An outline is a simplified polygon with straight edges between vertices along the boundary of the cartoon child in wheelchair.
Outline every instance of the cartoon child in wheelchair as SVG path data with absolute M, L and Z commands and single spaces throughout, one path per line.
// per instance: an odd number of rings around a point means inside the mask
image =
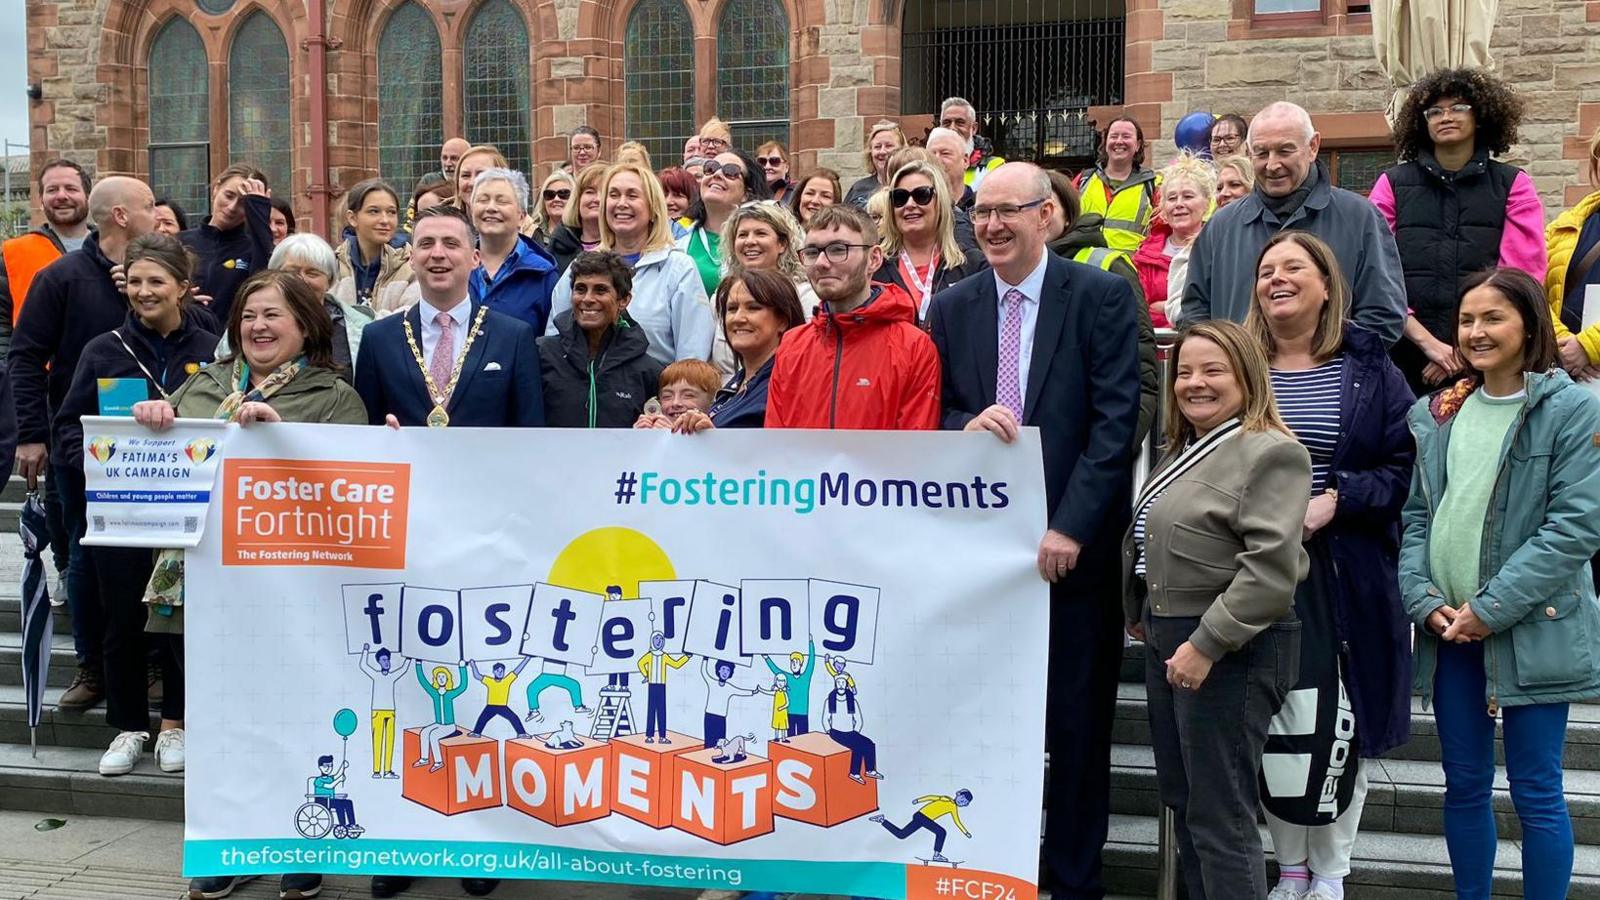
M 318 758 L 319 774 L 307 779 L 306 802 L 298 808 L 295 814 L 295 826 L 298 833 L 307 839 L 320 839 L 331 833 L 335 839 L 358 838 L 366 830 L 357 824 L 353 803 L 346 794 L 336 792 L 337 788 L 345 783 L 348 763 L 343 761 L 335 771 L 333 755 L 324 755 Z

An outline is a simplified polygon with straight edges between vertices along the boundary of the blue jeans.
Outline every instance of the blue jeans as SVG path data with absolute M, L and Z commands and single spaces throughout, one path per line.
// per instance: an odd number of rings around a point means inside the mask
M 1488 714 L 1484 649 L 1482 643 L 1459 644 L 1439 642 L 1434 689 L 1434 703 L 1446 782 L 1444 809 L 1445 833 L 1459 900 L 1489 900 L 1498 835 L 1492 807 L 1495 768 L 1495 719 Z M 1565 702 L 1502 708 L 1503 734 L 1510 792 L 1522 829 L 1522 857 L 1525 900 L 1561 900 L 1567 896 L 1573 866 L 1574 837 L 1563 790 L 1562 752 L 1568 715 Z
M 99 673 L 102 667 L 104 636 L 104 619 L 95 577 L 88 558 L 80 543 L 85 531 L 86 519 L 85 476 L 82 470 L 71 466 L 52 465 L 50 471 L 51 487 L 60 497 L 63 523 L 69 543 L 66 589 L 76 656 L 79 665 Z

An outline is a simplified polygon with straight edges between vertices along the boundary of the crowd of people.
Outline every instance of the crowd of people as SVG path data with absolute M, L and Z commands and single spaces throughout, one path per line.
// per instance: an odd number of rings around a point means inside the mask
M 59 704 L 79 710 L 103 702 L 118 734 L 99 765 L 107 777 L 132 771 L 160 709 L 154 759 L 167 772 L 184 768 L 181 560 L 140 551 L 80 546 L 85 508 L 80 415 L 99 412 L 98 378 L 145 379 L 135 419 L 158 430 L 180 416 L 384 426 L 654 428 L 690 435 L 718 428 L 951 429 L 1014 440 L 1023 426 L 1040 429 L 1049 516 L 1036 553 L 1052 602 L 1046 744 L 1051 760 L 1043 851 L 1047 884 L 1057 898 L 1103 897 L 1100 857 L 1108 829 L 1111 732 L 1124 634 L 1144 644 L 1148 706 L 1161 798 L 1173 810 L 1189 897 L 1342 900 L 1373 761 L 1409 740 L 1412 689 L 1434 704 L 1443 751 L 1445 831 L 1459 897 L 1488 898 L 1494 869 L 1495 721 L 1500 718 L 1529 899 L 1564 898 L 1574 858 L 1560 765 L 1568 703 L 1600 696 L 1600 615 L 1591 561 L 1600 547 L 1600 399 L 1582 384 L 1600 376 L 1600 326 L 1583 327 L 1587 287 L 1600 285 L 1600 190 L 1546 225 L 1529 175 L 1494 158 L 1516 142 L 1522 99 L 1483 70 L 1447 70 L 1418 81 L 1394 124 L 1397 161 L 1364 196 L 1333 185 L 1310 114 L 1290 102 L 1215 119 L 1208 153 L 1182 154 L 1157 171 L 1141 122 L 1120 116 L 1102 128 L 1097 163 L 1074 177 L 994 156 L 971 103 L 951 97 L 919 147 L 891 120 L 870 127 L 856 182 L 826 168 L 800 172 L 780 142 L 742 149 L 714 118 L 659 172 L 636 142 L 608 150 L 595 128 L 574 130 L 567 159 L 541 179 L 510 168 L 498 149 L 452 137 L 441 146 L 441 169 L 406 191 L 376 177 L 349 188 L 339 242 L 300 232 L 259 171 L 240 162 L 213 179 L 209 217 L 200 223 L 132 177 L 91 178 L 75 162 L 52 160 L 38 175 L 46 225 L 5 245 L 0 341 L 15 407 L 18 472 L 48 481 L 79 669 Z M 1158 380 L 1156 327 L 1179 328 L 1166 381 Z M 1135 494 L 1134 460 L 1148 434 L 1161 459 Z M 1279 877 L 1270 883 L 1255 821 L 1264 809 Z M 315 896 L 320 876 L 285 875 L 283 898 Z M 225 897 L 241 878 L 200 878 L 191 897 Z M 373 896 L 394 896 L 410 878 L 375 877 Z M 1590 178 L 1600 187 L 1600 131 L 1590 142 Z M 477 372 L 486 353 L 500 363 L 493 378 Z

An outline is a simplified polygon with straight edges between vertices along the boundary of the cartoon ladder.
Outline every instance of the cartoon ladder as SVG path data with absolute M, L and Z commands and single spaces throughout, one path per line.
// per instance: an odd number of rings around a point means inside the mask
M 620 735 L 628 735 L 636 732 L 631 715 L 631 692 L 620 689 L 605 688 L 600 691 L 601 703 L 599 713 L 596 717 L 591 735 L 594 739 L 609 740 Z

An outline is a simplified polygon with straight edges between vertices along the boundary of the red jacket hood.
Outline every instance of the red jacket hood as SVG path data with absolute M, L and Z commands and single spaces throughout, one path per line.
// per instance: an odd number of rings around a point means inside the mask
M 829 311 L 825 303 L 820 302 L 814 315 L 814 320 L 824 329 L 832 327 L 848 332 L 851 328 L 879 326 L 899 321 L 915 326 L 917 322 L 917 306 L 907 291 L 891 283 L 874 282 L 869 286 L 873 294 L 866 304 L 847 313 L 835 314 Z

